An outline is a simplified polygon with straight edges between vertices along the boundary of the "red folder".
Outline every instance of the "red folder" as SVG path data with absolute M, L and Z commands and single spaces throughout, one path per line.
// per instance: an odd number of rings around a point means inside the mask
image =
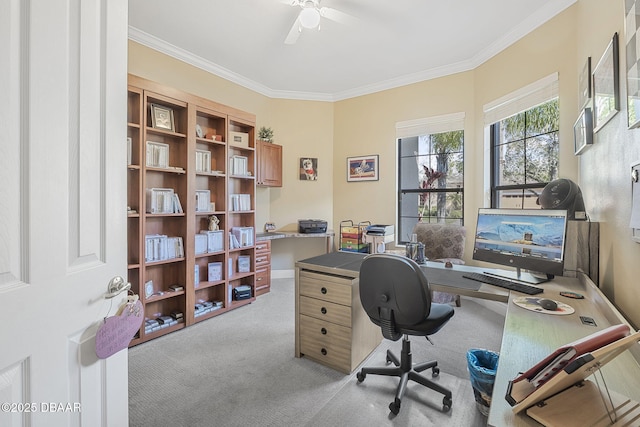
M 598 349 L 618 340 L 628 335 L 630 331 L 629 325 L 620 324 L 609 327 L 568 344 L 564 345 L 556 350 L 534 366 L 510 382 L 509 389 L 507 393 L 506 399 L 512 407 L 515 405 L 562 370 L 568 363 L 580 356 Z

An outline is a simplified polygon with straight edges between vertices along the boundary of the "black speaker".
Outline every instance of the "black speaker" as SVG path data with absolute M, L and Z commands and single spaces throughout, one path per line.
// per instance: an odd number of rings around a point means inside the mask
M 583 198 L 581 191 L 578 185 L 574 182 L 568 179 L 561 178 L 550 182 L 545 186 L 537 201 L 543 209 L 556 209 L 567 210 L 569 220 L 587 220 Z

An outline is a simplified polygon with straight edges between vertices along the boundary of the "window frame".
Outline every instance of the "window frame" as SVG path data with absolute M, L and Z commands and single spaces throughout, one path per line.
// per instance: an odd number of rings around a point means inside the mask
M 407 136 L 396 139 L 397 182 L 396 189 L 397 193 L 396 220 L 396 227 L 397 229 L 396 244 L 403 245 L 409 242 L 409 235 L 404 236 L 402 230 L 403 218 L 408 218 L 408 216 L 402 214 L 403 195 L 419 194 L 459 194 L 461 199 L 460 218 L 449 218 L 427 217 L 435 220 L 435 222 L 445 222 L 450 223 L 454 220 L 461 225 L 464 225 L 464 187 L 465 183 L 464 172 L 465 150 L 465 135 L 464 126 L 461 126 L 457 129 L 452 129 L 425 133 L 415 136 Z M 462 131 L 462 138 L 461 149 L 454 154 L 460 154 L 462 158 L 462 184 L 453 187 L 441 188 L 431 188 L 425 189 L 417 187 L 412 187 L 402 188 L 402 182 L 403 170 L 401 161 L 409 156 L 402 156 L 402 141 L 411 138 L 418 138 L 435 134 Z M 429 153 L 417 154 L 414 158 L 429 156 L 437 157 L 437 153 L 431 150 L 431 143 Z M 420 219 L 418 218 L 417 223 Z

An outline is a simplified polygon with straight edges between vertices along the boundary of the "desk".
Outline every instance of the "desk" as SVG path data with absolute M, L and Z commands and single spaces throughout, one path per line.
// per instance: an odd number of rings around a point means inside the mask
M 507 303 L 507 310 L 499 361 L 488 424 L 492 426 L 540 426 L 535 421 L 524 414 L 514 415 L 510 406 L 504 398 L 509 381 L 541 360 L 558 347 L 611 325 L 625 322 L 620 314 L 592 282 L 582 274 L 580 278 L 559 277 L 541 286 L 545 291 L 537 296 L 547 297 L 570 304 L 576 310 L 575 314 L 563 316 L 547 315 L 522 309 L 512 302 L 513 298 L 523 294 L 515 292 L 512 296 L 508 290 L 484 284 L 477 289 L 464 289 L 447 284 L 444 264 L 428 262 L 424 268 L 432 289 Z M 301 332 L 298 325 L 299 309 L 299 281 L 301 272 L 308 271 L 329 276 L 348 277 L 353 286 L 357 286 L 360 264 L 365 255 L 341 252 L 328 254 L 296 262 L 296 356 L 301 357 L 300 346 Z M 602 368 L 608 387 L 636 401 L 640 401 L 640 350 L 636 348 L 632 351 L 626 351 Z M 471 272 L 486 271 L 489 269 L 463 265 L 454 265 L 451 272 Z M 559 290 L 567 290 L 584 294 L 585 300 L 574 300 L 559 296 Z M 579 316 L 589 316 L 595 320 L 597 327 L 583 325 Z M 355 361 L 356 367 L 378 344 L 367 343 L 372 348 L 361 359 Z M 361 306 L 353 305 L 352 310 L 362 310 Z
M 267 240 L 274 240 L 288 238 L 324 238 L 326 241 L 326 253 L 332 252 L 333 248 L 333 239 L 335 234 L 332 230 L 328 230 L 324 233 L 301 233 L 289 231 L 283 231 L 260 233 L 256 234 L 256 241 Z

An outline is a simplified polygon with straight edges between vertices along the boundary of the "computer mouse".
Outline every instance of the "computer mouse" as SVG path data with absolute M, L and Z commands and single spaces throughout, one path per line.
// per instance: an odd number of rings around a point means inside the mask
M 538 304 L 546 310 L 554 311 L 557 310 L 557 306 L 558 307 L 556 302 L 550 299 L 547 299 L 543 298 L 538 300 Z

